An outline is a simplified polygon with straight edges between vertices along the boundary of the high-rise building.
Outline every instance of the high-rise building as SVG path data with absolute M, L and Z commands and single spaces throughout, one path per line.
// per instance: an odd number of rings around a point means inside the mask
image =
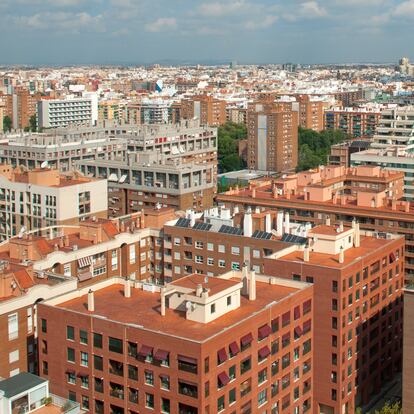
M 91 216 L 106 217 L 108 205 L 107 198 L 107 184 L 106 180 L 93 179 L 85 177 L 80 174 L 61 175 L 58 170 L 40 169 L 25 172 L 18 168 L 14 170 L 10 165 L 1 164 L 0 169 L 0 241 L 18 235 L 22 228 L 29 231 L 51 226 L 76 224 L 80 220 Z
M 201 125 L 216 126 L 220 126 L 226 122 L 226 102 L 209 95 L 201 95 L 181 100 L 181 119 L 188 119 L 199 118 Z
M 99 102 L 98 107 L 98 120 L 119 121 L 122 117 L 122 111 L 120 107 L 120 102 L 115 100 L 111 100 L 109 101 L 105 101 Z
M 403 331 L 403 365 L 402 388 L 402 404 L 403 412 L 406 413 L 413 412 L 414 408 L 414 361 L 414 338 L 413 334 L 414 306 L 414 292 L 413 285 L 407 285 L 404 290 L 404 307 L 403 311 L 404 316 Z
M 96 123 L 98 119 L 98 104 L 96 99 L 90 98 L 74 98 L 70 99 L 43 99 L 37 102 L 37 124 L 39 129 L 48 128 L 55 128 L 80 125 L 92 125 Z
M 12 121 L 12 129 L 23 129 L 30 126 L 30 118 L 34 115 L 36 115 L 36 107 L 37 103 L 40 99 L 40 95 L 34 95 L 30 94 L 29 90 L 22 88 L 16 88 L 12 94 L 7 95 L 6 103 L 4 116 L 9 116 Z
M 309 95 L 297 95 L 296 98 L 299 105 L 299 126 L 303 128 L 310 129 L 319 132 L 324 129 L 324 111 L 325 103 L 319 100 L 315 100 Z
M 269 100 L 249 104 L 247 119 L 248 141 L 248 168 L 257 170 L 283 172 L 294 170 L 297 165 L 298 159 L 298 112 L 293 110 L 291 102 L 276 102 Z
M 49 380 L 52 393 L 71 397 L 96 414 L 131 412 L 181 413 L 192 414 L 278 412 L 313 412 L 313 312 L 312 285 L 303 282 L 289 281 L 250 272 L 246 270 L 231 272 L 218 277 L 206 279 L 204 275 L 188 275 L 161 288 L 119 279 L 110 280 L 45 301 L 38 305 L 38 315 L 41 375 Z

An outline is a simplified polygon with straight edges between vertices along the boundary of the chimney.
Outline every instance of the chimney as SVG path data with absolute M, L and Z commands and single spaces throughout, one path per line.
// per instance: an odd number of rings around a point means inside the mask
M 89 288 L 88 295 L 88 311 L 90 312 L 94 312 L 95 308 L 94 303 L 94 293 L 91 288 L 90 290 Z
M 342 245 L 340 248 L 339 259 L 339 263 L 343 263 L 344 261 L 344 249 Z
M 130 298 L 131 296 L 131 290 L 130 281 L 127 279 L 125 279 L 124 288 L 124 294 L 125 298 Z
M 357 221 L 355 225 L 354 238 L 354 247 L 360 247 L 360 231 L 359 224 Z
M 239 212 L 239 207 L 238 206 L 234 206 L 233 211 L 233 215 L 237 215 Z
M 277 213 L 277 224 L 276 228 L 277 234 L 279 237 L 282 237 L 283 233 L 283 221 L 284 215 L 283 210 L 278 210 Z
M 326 226 L 331 226 L 331 221 L 330 216 L 326 216 L 325 222 Z
M 356 222 L 355 217 L 352 221 L 352 228 L 355 229 L 356 227 Z
M 304 262 L 309 262 L 310 256 L 310 251 L 309 246 L 310 245 L 306 244 L 304 250 L 304 256 L 303 258 Z
M 62 248 L 64 247 L 64 240 L 62 236 L 59 240 L 59 247 Z
M 161 297 L 160 295 L 161 303 L 161 315 L 164 316 L 165 316 L 166 312 L 166 304 L 165 297 L 166 289 L 165 287 L 161 287 Z
M 245 213 L 243 222 L 244 236 L 249 237 L 253 236 L 252 235 L 252 225 L 253 227 L 251 210 L 252 209 L 248 208 Z
M 64 243 L 65 247 L 69 247 L 70 243 L 69 242 L 69 235 L 65 235 L 64 238 Z
M 285 233 L 289 234 L 290 232 L 290 217 L 289 212 L 286 212 L 285 215 L 284 234 Z
M 242 291 L 242 295 L 247 295 L 248 293 L 248 263 L 244 262 L 242 266 Z
M 203 290 L 203 289 L 201 284 L 197 284 L 196 289 L 196 295 L 197 297 L 201 297 Z
M 256 196 L 256 188 L 252 188 L 251 195 L 252 198 L 255 198 Z
M 195 212 L 192 210 L 190 210 L 189 215 L 190 222 L 190 226 L 193 227 L 195 224 Z
M 270 213 L 267 213 L 265 217 L 265 231 L 270 234 L 272 226 L 272 222 Z
M 256 300 L 256 278 L 255 271 L 250 271 L 249 278 L 249 300 L 252 301 Z
M 344 231 L 344 226 L 342 221 L 340 221 L 339 226 L 339 231 L 342 232 Z

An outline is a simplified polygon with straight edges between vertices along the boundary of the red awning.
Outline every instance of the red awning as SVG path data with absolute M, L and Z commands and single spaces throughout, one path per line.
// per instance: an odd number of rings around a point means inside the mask
M 294 332 L 296 336 L 300 337 L 302 334 L 302 328 L 298 326 L 298 327 L 295 328 Z
M 241 341 L 241 345 L 244 346 L 248 345 L 249 344 L 253 341 L 253 337 L 251 333 L 248 334 L 242 337 L 240 341 Z
M 310 311 L 311 309 L 311 299 L 308 300 L 303 303 L 303 313 L 306 313 Z
M 227 354 L 225 348 L 222 348 L 217 352 L 218 360 L 220 364 L 226 361 L 227 359 Z
M 82 273 L 78 273 L 78 280 L 81 282 L 92 279 L 92 273 L 90 272 L 84 272 Z
M 89 374 L 87 373 L 81 373 L 83 372 L 79 373 L 76 375 L 80 378 L 84 378 L 89 376 Z
M 75 371 L 73 370 L 68 369 L 67 371 L 66 369 L 66 374 L 68 374 L 75 375 Z
M 258 333 L 259 339 L 263 339 L 270 335 L 271 331 L 271 329 L 269 325 L 264 325 L 258 329 Z
M 233 356 L 237 355 L 240 351 L 239 347 L 237 343 L 238 342 L 232 342 L 229 346 L 230 351 Z
M 295 306 L 294 313 L 294 318 L 295 320 L 300 318 L 300 308 L 298 305 L 296 308 Z
M 261 348 L 258 352 L 259 357 L 262 359 L 266 358 L 269 354 L 270 356 L 270 351 L 269 347 L 265 346 L 266 347 Z
M 310 331 L 311 327 L 311 320 L 307 320 L 309 321 L 305 321 L 303 325 L 303 332 L 306 333 L 309 331 Z
M 223 386 L 227 385 L 230 381 L 230 379 L 226 372 L 222 371 L 218 376 L 218 379 L 221 385 Z
M 152 353 L 153 349 L 154 348 L 144 345 L 143 345 L 138 353 L 138 355 L 144 358 L 145 358 Z
M 178 358 L 178 360 L 182 362 L 196 365 L 197 363 L 197 359 L 190 357 L 179 355 Z
M 170 352 L 160 349 L 158 349 L 155 353 L 154 358 L 159 361 L 163 361 L 168 359 L 169 353 Z

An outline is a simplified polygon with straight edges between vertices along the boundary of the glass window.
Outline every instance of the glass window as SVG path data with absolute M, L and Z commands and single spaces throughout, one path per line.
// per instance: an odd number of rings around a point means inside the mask
M 72 348 L 67 348 L 67 361 L 71 362 L 75 362 L 75 350 Z
M 121 339 L 113 338 L 114 337 L 109 337 L 108 339 L 109 343 L 109 347 L 108 345 L 109 351 L 118 353 L 122 354 L 123 352 L 123 343 Z
M 80 330 L 80 343 L 83 344 L 88 344 L 88 333 L 86 331 L 82 330 Z
M 102 349 L 103 345 L 103 338 L 101 334 L 97 333 L 93 333 L 93 344 L 95 348 L 97 348 Z

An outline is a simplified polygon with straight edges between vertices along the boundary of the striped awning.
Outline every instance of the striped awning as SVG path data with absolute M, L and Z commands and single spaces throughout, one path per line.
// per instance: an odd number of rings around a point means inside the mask
M 92 263 L 92 257 L 90 256 L 87 257 L 78 259 L 78 264 L 80 268 L 83 268 L 91 265 Z

